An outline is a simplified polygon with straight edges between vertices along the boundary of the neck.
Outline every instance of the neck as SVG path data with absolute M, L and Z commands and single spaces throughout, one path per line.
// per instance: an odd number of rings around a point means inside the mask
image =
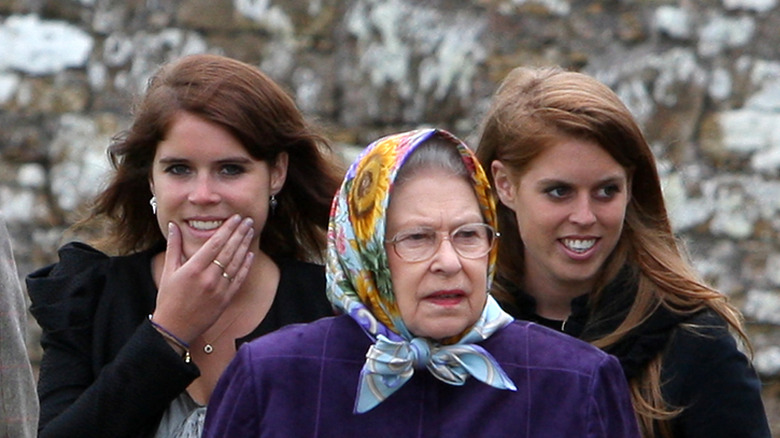
M 536 302 L 536 314 L 545 318 L 555 320 L 565 320 L 571 313 L 571 302 L 576 298 L 590 292 L 592 288 L 588 285 L 582 283 L 572 284 L 565 283 L 549 278 L 538 275 L 532 275 L 527 269 L 526 276 L 523 286 L 524 291 L 534 298 Z
M 242 305 L 244 301 L 242 297 L 258 292 L 265 286 L 267 287 L 269 282 L 276 284 L 268 280 L 278 279 L 278 268 L 271 258 L 261 250 L 254 251 L 255 256 L 250 267 L 248 275 L 231 301 L 229 306 L 238 305 Z
M 241 285 L 239 289 L 233 296 L 220 317 L 203 335 L 204 340 L 213 341 L 222 336 L 222 332 L 228 328 L 242 334 L 248 333 L 260 322 L 255 320 L 258 315 L 264 317 L 274 298 L 279 279 L 279 269 L 270 257 L 259 250 L 255 256 L 246 279 Z M 245 314 L 247 309 L 252 309 L 252 317 L 247 318 Z
M 567 296 L 564 300 L 559 297 L 551 297 L 543 293 L 541 294 L 535 294 L 529 291 L 528 293 L 533 296 L 536 302 L 536 314 L 545 318 L 553 320 L 565 320 L 571 314 L 571 300 Z

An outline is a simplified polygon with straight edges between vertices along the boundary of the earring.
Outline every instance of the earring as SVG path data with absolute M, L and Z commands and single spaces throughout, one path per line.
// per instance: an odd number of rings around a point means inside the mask
M 149 202 L 150 205 L 153 213 L 155 216 L 157 212 L 157 201 L 155 196 L 152 196 Z
M 274 195 L 271 195 L 269 202 L 270 207 L 270 211 L 272 215 L 273 215 L 278 204 L 278 202 Z

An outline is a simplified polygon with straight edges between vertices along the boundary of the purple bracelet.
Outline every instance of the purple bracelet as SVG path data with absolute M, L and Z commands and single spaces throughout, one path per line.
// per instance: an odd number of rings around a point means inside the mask
M 149 315 L 149 320 L 153 327 L 160 331 L 169 337 L 176 343 L 177 343 L 179 347 L 183 348 L 185 350 L 189 350 L 190 348 L 189 344 L 181 339 L 165 328 L 161 325 L 152 320 L 152 314 Z

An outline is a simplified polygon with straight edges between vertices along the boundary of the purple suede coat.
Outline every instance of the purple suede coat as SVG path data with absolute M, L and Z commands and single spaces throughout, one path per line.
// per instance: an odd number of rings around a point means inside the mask
M 453 386 L 439 381 L 426 370 L 417 370 L 407 383 L 374 409 L 362 414 L 353 414 L 358 378 L 371 340 L 348 315 L 322 319 L 310 324 L 289 326 L 244 345 L 221 378 L 210 400 L 204 437 L 394 437 L 524 437 L 631 438 L 639 435 L 624 375 L 616 359 L 583 342 L 531 323 L 515 322 L 497 332 L 480 345 L 492 354 L 519 389 L 515 392 L 496 389 L 471 378 L 462 386 Z

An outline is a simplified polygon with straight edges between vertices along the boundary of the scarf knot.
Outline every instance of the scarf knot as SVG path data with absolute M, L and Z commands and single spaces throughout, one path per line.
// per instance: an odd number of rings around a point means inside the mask
M 473 344 L 435 345 L 423 338 L 414 338 L 410 341 L 394 341 L 380 334 L 366 354 L 366 361 L 361 372 L 357 398 L 354 409 L 355 413 L 363 413 L 373 408 L 395 392 L 412 377 L 414 370 L 426 368 L 439 380 L 452 385 L 461 386 L 471 376 L 495 388 L 515 391 L 516 387 L 492 356 L 480 346 Z
M 422 338 L 414 338 L 408 343 L 414 359 L 414 369 L 424 369 L 431 358 L 431 352 L 430 343 L 426 340 Z

